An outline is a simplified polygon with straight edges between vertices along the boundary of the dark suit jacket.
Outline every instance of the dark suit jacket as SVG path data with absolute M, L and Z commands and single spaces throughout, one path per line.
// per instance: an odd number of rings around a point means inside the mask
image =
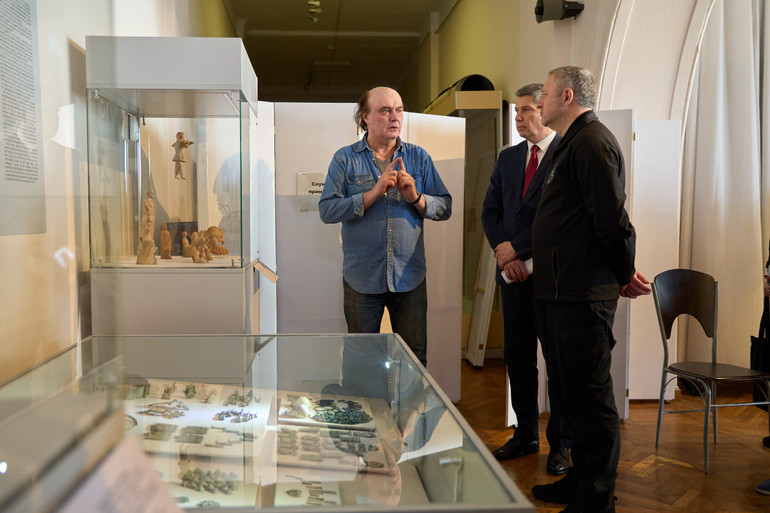
M 499 155 L 491 178 L 491 182 L 485 198 L 481 217 L 484 231 L 488 241 L 493 249 L 499 244 L 509 240 L 520 258 L 527 261 L 532 255 L 532 242 L 531 237 L 533 220 L 542 194 L 545 171 L 549 169 L 552 155 L 561 138 L 557 133 L 542 159 L 523 199 L 522 192 L 528 148 L 526 140 L 512 147 L 504 149 Z M 507 286 L 501 275 L 501 270 L 497 267 L 496 276 L 497 282 L 503 286 Z

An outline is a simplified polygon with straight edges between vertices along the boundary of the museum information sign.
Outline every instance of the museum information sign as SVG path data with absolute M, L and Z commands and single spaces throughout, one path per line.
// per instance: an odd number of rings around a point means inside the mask
M 0 235 L 42 233 L 46 231 L 45 212 L 45 196 L 42 159 L 41 112 L 39 81 L 39 65 L 35 45 L 37 39 L 35 3 L 31 0 L 2 0 L 0 7 Z

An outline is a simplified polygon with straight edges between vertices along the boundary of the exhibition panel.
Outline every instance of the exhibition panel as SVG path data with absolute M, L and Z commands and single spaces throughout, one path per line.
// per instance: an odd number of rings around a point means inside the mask
M 0 388 L 0 407 L 14 413 L 0 421 L 2 440 L 24 439 L 24 419 L 28 433 L 45 432 L 41 446 L 55 444 L 58 457 L 35 453 L 36 470 L 0 496 L 0 505 L 12 511 L 43 484 L 53 461 L 65 461 L 71 484 L 86 483 L 110 472 L 65 455 L 88 441 L 103 419 L 111 419 L 111 437 L 97 436 L 103 446 L 90 452 L 103 455 L 128 440 L 137 443 L 149 464 L 147 473 L 165 483 L 166 493 L 182 508 L 225 508 L 231 511 L 273 510 L 292 511 L 312 505 L 347 511 L 535 511 L 524 495 L 513 484 L 442 391 L 396 334 L 363 335 L 177 336 L 94 337 Z M 93 400 L 102 406 L 86 413 L 76 407 L 68 407 L 81 431 L 63 429 L 54 436 L 50 428 L 68 416 L 50 404 L 72 405 Z M 57 502 L 78 494 L 77 488 L 61 490 Z M 121 480 L 123 494 L 137 477 Z M 117 490 L 104 491 L 114 502 Z

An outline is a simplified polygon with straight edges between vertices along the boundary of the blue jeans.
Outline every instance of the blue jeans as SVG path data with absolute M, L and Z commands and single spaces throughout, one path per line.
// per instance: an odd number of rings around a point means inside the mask
M 425 279 L 413 290 L 406 292 L 387 292 L 379 294 L 362 294 L 356 291 L 343 279 L 344 299 L 344 311 L 349 333 L 379 333 L 381 321 L 386 306 L 390 316 L 393 332 L 399 334 L 423 365 L 427 365 L 426 353 L 427 349 L 427 295 Z

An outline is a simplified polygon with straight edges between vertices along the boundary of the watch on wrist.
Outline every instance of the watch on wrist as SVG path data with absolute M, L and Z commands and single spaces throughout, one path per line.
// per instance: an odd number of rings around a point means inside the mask
M 409 201 L 408 203 L 412 205 L 414 205 L 419 202 L 423 195 L 421 192 L 420 192 L 417 197 L 414 201 Z

